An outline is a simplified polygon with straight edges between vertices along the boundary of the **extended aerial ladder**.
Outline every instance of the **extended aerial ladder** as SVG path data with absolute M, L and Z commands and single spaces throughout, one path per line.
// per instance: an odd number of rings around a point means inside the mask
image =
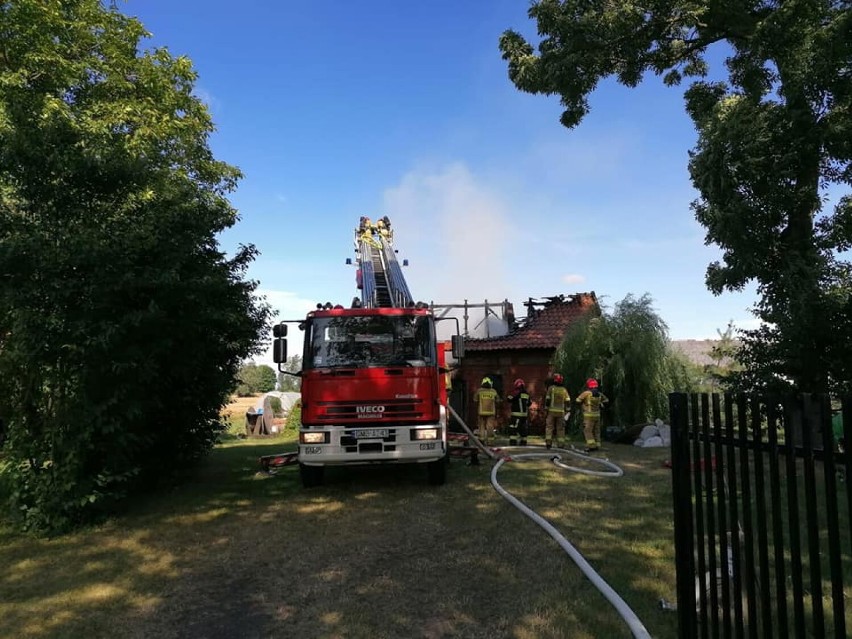
M 393 246 L 393 235 L 389 228 L 389 220 L 385 217 L 380 225 L 372 226 L 367 218 L 362 218 L 360 227 L 355 230 L 355 245 L 358 287 L 361 291 L 361 300 L 356 300 L 356 304 L 368 308 L 409 307 L 415 304 L 404 277 Z M 447 432 L 448 440 L 461 445 L 449 447 L 448 451 L 452 456 L 469 457 L 471 464 L 479 464 L 477 448 L 469 446 L 467 433 Z M 403 265 L 407 265 L 407 260 L 403 260 Z
M 358 284 L 361 291 L 360 307 L 369 308 L 406 308 L 414 305 L 414 301 L 404 277 L 393 246 L 393 237 L 387 228 L 378 228 L 368 224 L 355 230 L 355 246 Z
M 329 303 L 310 312 L 299 325 L 304 334 L 301 380 L 302 403 L 298 453 L 263 456 L 260 463 L 268 472 L 297 461 L 304 487 L 321 485 L 326 466 L 368 465 L 386 463 L 424 463 L 431 484 L 444 484 L 448 456 L 447 375 L 445 346 L 437 341 L 436 317 L 425 303 L 415 303 L 402 272 L 402 266 L 397 259 L 388 216 L 374 225 L 364 216 L 354 235 L 359 295 L 349 308 Z M 280 364 L 287 360 L 286 321 L 274 327 L 273 360 Z M 457 361 L 463 356 L 463 341 L 457 330 L 452 337 L 452 353 Z

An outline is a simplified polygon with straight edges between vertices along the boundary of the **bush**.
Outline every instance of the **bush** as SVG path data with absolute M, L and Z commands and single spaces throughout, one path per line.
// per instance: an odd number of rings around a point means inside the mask
M 272 409 L 274 417 L 283 417 L 283 410 L 280 398 L 271 395 L 270 400 L 270 406 Z
M 298 431 L 301 426 L 301 401 L 299 400 L 294 404 L 287 417 L 285 428 L 289 429 L 290 427 Z

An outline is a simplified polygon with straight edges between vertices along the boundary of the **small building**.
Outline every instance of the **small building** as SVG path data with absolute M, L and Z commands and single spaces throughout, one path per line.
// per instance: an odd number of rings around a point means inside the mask
M 544 416 L 540 408 L 546 389 L 545 383 L 552 374 L 552 359 L 571 324 L 588 314 L 599 316 L 601 312 L 594 291 L 567 296 L 560 295 L 538 302 L 531 299 L 525 303 L 528 310 L 526 318 L 512 327 L 507 335 L 482 339 L 466 339 L 465 344 L 465 356 L 453 380 L 451 402 L 456 411 L 463 415 L 471 427 L 476 424 L 476 411 L 473 397 L 483 377 L 488 376 L 493 380 L 495 388 L 503 398 L 512 390 L 511 386 L 515 379 L 523 377 L 533 401 L 530 418 L 530 433 L 544 434 Z M 501 417 L 498 423 L 502 424 L 506 421 Z

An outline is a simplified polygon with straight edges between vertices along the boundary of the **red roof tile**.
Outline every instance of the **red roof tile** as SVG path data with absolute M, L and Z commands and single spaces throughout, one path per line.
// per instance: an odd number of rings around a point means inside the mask
M 599 307 L 594 292 L 576 294 L 561 300 L 554 300 L 546 304 L 544 308 L 533 310 L 525 323 L 514 331 L 504 336 L 479 339 L 465 339 L 465 349 L 469 351 L 482 351 L 520 349 L 554 349 L 558 347 L 566 331 L 571 324 L 589 312 L 599 313 Z

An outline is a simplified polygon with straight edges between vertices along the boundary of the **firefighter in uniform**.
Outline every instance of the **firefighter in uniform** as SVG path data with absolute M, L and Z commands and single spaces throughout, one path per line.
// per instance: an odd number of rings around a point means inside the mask
M 385 234 L 390 242 L 393 243 L 393 231 L 391 227 L 391 223 L 389 217 L 386 215 L 381 218 L 386 232 Z
M 497 411 L 497 403 L 500 399 L 497 393 L 493 388 L 493 381 L 488 377 L 484 377 L 481 382 L 481 386 L 477 391 L 475 395 L 474 400 L 477 405 L 478 423 L 477 421 L 478 436 L 485 445 L 489 445 L 494 436 L 494 429 Z
M 381 243 L 374 238 L 378 231 L 376 225 L 372 223 L 371 219 L 368 217 L 363 217 L 359 227 L 359 240 L 367 243 L 376 248 L 381 248 Z
M 557 445 L 558 448 L 565 435 L 565 420 L 566 414 L 570 414 L 570 396 L 564 385 L 564 379 L 561 374 L 555 373 L 552 379 L 553 383 L 548 389 L 545 397 L 546 421 L 545 443 L 547 448 L 551 447 L 555 430 Z
M 593 378 L 586 381 L 586 389 L 577 397 L 576 401 L 582 405 L 586 450 L 589 452 L 597 450 L 601 446 L 600 423 L 600 414 L 601 406 L 608 402 L 608 398 L 599 390 L 597 381 Z
M 377 233 L 384 238 L 389 238 L 389 231 L 386 227 L 383 219 L 379 219 L 376 224 Z
M 527 446 L 528 422 L 528 414 L 530 403 L 530 395 L 526 390 L 524 380 L 519 378 L 514 381 L 514 392 L 506 397 L 510 404 L 510 418 L 508 430 L 509 434 L 509 446 L 518 444 L 517 438 L 520 437 L 520 446 Z

